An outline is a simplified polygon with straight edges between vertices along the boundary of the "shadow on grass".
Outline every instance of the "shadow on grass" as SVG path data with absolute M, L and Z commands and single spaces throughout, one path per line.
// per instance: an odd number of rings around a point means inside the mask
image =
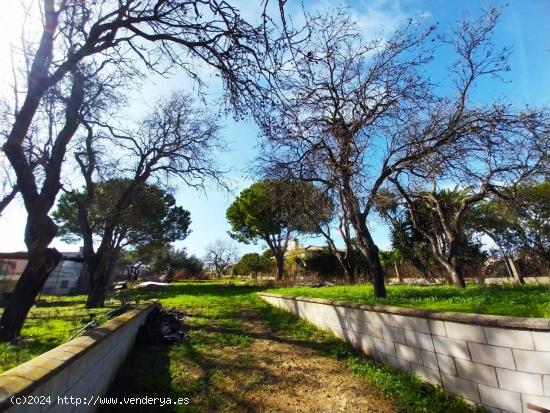
M 237 299 L 242 296 L 249 296 L 250 294 L 266 290 L 268 287 L 246 286 L 241 286 L 226 284 L 214 284 L 182 283 L 180 284 L 174 284 L 159 290 L 142 290 L 138 289 L 130 291 L 129 294 L 134 298 L 145 300 L 146 299 L 164 299 L 177 298 L 185 295 L 197 297 L 236 298 Z
M 246 389 L 246 383 L 241 382 L 239 389 L 228 387 L 225 382 L 229 376 L 247 377 L 260 377 L 262 381 L 271 382 L 278 380 L 266 370 L 244 358 L 236 360 L 223 360 L 209 356 L 207 352 L 197 350 L 196 343 L 187 342 L 175 347 L 163 346 L 137 346 L 120 369 L 116 379 L 109 391 L 107 397 L 116 397 L 120 400 L 125 397 L 155 397 L 165 401 L 169 398 L 172 403 L 188 398 L 190 404 L 165 404 L 161 408 L 161 401 L 157 401 L 155 405 L 132 405 L 132 412 L 182 412 L 259 411 L 260 407 L 242 397 Z M 114 411 L 109 407 L 105 406 L 98 411 L 103 412 Z
M 61 307 L 70 307 L 78 305 L 83 305 L 87 302 L 85 299 L 79 300 L 61 299 L 55 300 L 57 299 L 40 299 L 34 304 L 38 308 Z
M 31 359 L 56 347 L 61 344 L 60 340 L 57 338 L 41 338 L 37 339 L 29 338 L 24 338 L 21 343 L 15 345 L 8 343 L 0 343 L 0 372 L 8 370 Z
M 288 343 L 297 344 L 299 340 L 257 331 L 250 328 L 250 323 L 266 323 L 263 312 L 274 322 L 277 318 L 285 323 L 278 324 L 285 331 L 290 328 L 290 320 L 300 321 L 296 317 L 273 308 L 259 300 L 255 293 L 264 289 L 259 287 L 201 284 L 180 284 L 163 291 L 141 292 L 137 295 L 144 299 L 156 298 L 168 302 L 172 299 L 185 296 L 181 301 L 185 312 L 193 317 L 192 323 L 187 323 L 188 341 L 178 346 L 136 346 L 120 370 L 108 394 L 112 397 L 169 397 L 173 400 L 187 397 L 192 400 L 189 406 L 164 406 L 163 411 L 215 412 L 222 411 L 260 411 L 263 407 L 244 395 L 247 389 L 260 384 L 272 384 L 282 379 L 275 376 L 256 362 L 254 355 L 246 353 L 246 349 L 254 339 L 260 338 Z M 143 412 L 158 411 L 158 406 L 138 406 L 134 411 Z M 320 350 L 320 344 L 304 340 L 302 344 Z M 240 384 L 236 388 L 231 385 L 232 380 Z M 189 306 L 189 302 L 197 302 L 195 307 Z M 111 411 L 106 406 L 102 411 Z
M 396 407 L 400 412 L 425 412 L 428 405 L 430 412 L 466 412 L 471 411 L 464 403 L 407 373 L 403 373 L 369 359 L 347 344 L 320 330 L 291 313 L 272 307 L 257 297 L 255 293 L 265 289 L 257 287 L 199 284 L 180 284 L 163 291 L 139 293 L 142 298 L 157 298 L 177 308 L 179 297 L 185 310 L 194 317 L 187 326 L 189 341 L 177 346 L 137 346 L 121 368 L 109 392 L 110 397 L 169 397 L 173 400 L 188 397 L 192 403 L 187 406 L 165 406 L 162 411 L 198 411 L 202 412 L 235 411 L 249 412 L 262 410 L 262 406 L 256 406 L 244 397 L 247 387 L 245 381 L 251 378 L 250 386 L 267 386 L 285 378 L 273 377 L 256 363 L 254 355 L 247 353 L 247 346 L 257 339 L 270 340 L 313 350 L 319 354 L 346 360 L 352 372 L 394 398 Z M 159 406 L 133 406 L 132 411 L 145 412 L 159 411 Z M 228 377 L 239 378 L 239 387 L 233 387 L 227 384 Z M 266 328 L 260 330 L 252 328 L 258 321 Z M 106 407 L 102 411 L 111 411 Z

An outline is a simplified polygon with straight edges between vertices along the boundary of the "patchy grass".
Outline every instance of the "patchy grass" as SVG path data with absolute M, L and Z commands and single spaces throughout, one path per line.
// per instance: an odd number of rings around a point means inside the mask
M 217 412 L 232 411 L 286 411 L 301 408 L 307 411 L 339 409 L 334 403 L 345 399 L 348 411 L 369 411 L 352 403 L 369 403 L 379 412 L 473 412 L 473 407 L 433 386 L 422 382 L 411 374 L 401 372 L 372 360 L 357 352 L 350 346 L 292 314 L 273 307 L 258 298 L 256 292 L 263 290 L 257 287 L 203 283 L 178 283 L 163 291 L 136 293 L 138 299 L 158 298 L 163 306 L 178 308 L 186 313 L 187 342 L 177 346 L 138 346 L 121 369 L 111 389 L 110 396 L 127 397 L 151 396 L 155 397 L 190 398 L 192 403 L 187 406 L 168 406 L 167 411 Z M 142 407 L 140 411 L 155 411 L 154 407 Z
M 300 287 L 271 289 L 265 292 L 275 293 L 292 296 L 303 296 L 354 302 L 364 304 L 384 304 L 440 311 L 451 311 L 469 313 L 529 317 L 550 317 L 550 286 L 518 285 L 488 286 L 468 285 L 466 289 L 459 289 L 449 285 L 439 286 L 387 286 L 387 299 L 378 299 L 374 297 L 372 284 L 364 285 L 321 287 Z
M 42 296 L 38 302 L 32 307 L 22 330 L 20 341 L 16 344 L 0 343 L 0 372 L 10 369 L 35 357 L 63 343 L 78 329 L 94 318 L 107 312 L 111 308 L 93 309 L 85 309 L 86 295 L 77 295 L 75 296 Z

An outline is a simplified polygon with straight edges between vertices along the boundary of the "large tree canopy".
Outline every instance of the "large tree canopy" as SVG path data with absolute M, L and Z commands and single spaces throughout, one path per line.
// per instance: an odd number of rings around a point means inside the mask
M 516 188 L 510 188 L 504 192 L 508 195 L 504 197 L 494 197 L 480 204 L 472 211 L 470 221 L 474 230 L 487 235 L 494 241 L 501 251 L 507 254 L 517 254 L 522 252 L 536 258 L 541 268 L 548 268 L 550 253 L 550 182 L 546 181 L 540 183 L 530 184 L 523 184 Z
M 116 232 L 119 221 L 133 198 L 138 197 L 146 182 L 153 179 L 168 183 L 177 177 L 178 182 L 201 189 L 207 179 L 223 185 L 222 172 L 218 168 L 213 157 L 215 151 L 223 147 L 218 135 L 219 125 L 212 116 L 197 107 L 190 96 L 182 92 L 175 92 L 165 99 L 159 99 L 154 110 L 142 119 L 138 127 L 129 128 L 126 132 L 113 127 L 97 128 L 88 125 L 88 130 L 81 151 L 74 154 L 86 184 L 84 196 L 78 198 L 79 218 L 82 235 L 84 241 L 83 254 L 88 266 L 92 286 L 88 298 L 87 306 L 91 307 L 102 306 L 109 279 L 109 257 L 112 253 L 111 242 L 112 238 L 118 236 Z M 89 208 L 95 197 L 95 178 L 107 175 L 127 178 L 128 185 L 116 200 L 110 207 L 109 219 L 105 220 L 102 239 L 95 249 L 91 227 L 88 216 Z M 118 147 L 116 160 L 105 154 L 105 150 L 98 154 L 97 146 L 106 140 L 116 140 Z
M 257 253 L 249 253 L 242 256 L 238 262 L 233 268 L 232 272 L 234 275 L 251 276 L 255 279 L 258 275 L 258 274 L 270 272 L 273 266 L 273 261 L 268 257 L 263 256 Z
M 185 239 L 188 234 L 191 221 L 189 212 L 176 204 L 174 197 L 166 191 L 156 185 L 145 185 L 138 195 L 134 197 L 128 207 L 122 212 L 111 242 L 113 248 L 121 248 L 127 246 L 138 248 L 151 244 L 163 244 Z M 128 180 L 114 179 L 96 185 L 95 192 L 95 198 L 89 208 L 89 219 L 94 235 L 102 237 L 105 224 L 110 218 L 110 212 L 128 186 Z M 65 240 L 74 242 L 80 239 L 82 235 L 78 217 L 78 199 L 85 196 L 85 191 L 64 194 L 59 200 L 57 208 L 53 215 L 60 228 L 60 233 Z
M 412 194 L 401 204 L 397 204 L 384 213 L 392 223 L 392 242 L 394 249 L 424 273 L 437 262 L 442 267 L 448 272 L 450 280 L 454 281 L 453 272 L 458 268 L 463 282 L 462 270 L 474 261 L 482 256 L 479 245 L 473 236 L 471 227 L 468 223 L 470 215 L 466 213 L 457 221 L 455 217 L 463 207 L 463 202 L 470 194 L 468 190 L 448 189 L 435 192 L 420 192 Z
M 260 240 L 266 242 L 277 262 L 277 278 L 282 279 L 284 270 L 284 257 L 289 241 L 296 233 L 312 233 L 316 231 L 316 226 L 312 221 L 316 219 L 324 219 L 328 215 L 332 214 L 332 205 L 328 197 L 322 197 L 322 193 L 313 184 L 287 180 L 265 180 L 254 184 L 242 191 L 235 201 L 229 207 L 226 214 L 231 227 L 230 235 L 235 239 L 245 243 L 256 242 Z

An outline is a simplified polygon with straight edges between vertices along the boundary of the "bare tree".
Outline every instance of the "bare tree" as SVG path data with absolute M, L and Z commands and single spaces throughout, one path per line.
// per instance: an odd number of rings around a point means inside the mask
M 334 192 L 329 196 L 330 191 L 312 191 L 311 195 L 307 197 L 301 197 L 299 201 L 310 225 L 315 229 L 315 233 L 320 235 L 326 240 L 329 250 L 335 257 L 338 261 L 348 282 L 352 285 L 355 281 L 355 269 L 352 261 L 353 253 L 353 235 L 351 226 L 348 218 L 341 205 L 343 201 L 340 195 Z M 335 228 L 344 242 L 344 248 L 338 248 L 335 241 L 334 232 Z
M 18 192 L 18 188 L 17 184 L 13 182 L 12 178 L 9 176 L 9 172 L 7 168 L 2 164 L 0 167 L 0 216 L 1 216 L 6 207 L 14 200 Z
M 72 78 L 72 86 L 65 110 L 65 123 L 57 135 L 53 150 L 44 168 L 44 177 L 41 190 L 38 188 L 33 169 L 30 165 L 21 146 L 11 146 L 14 142 L 9 139 L 3 147 L 16 173 L 18 185 L 25 207 L 28 213 L 24 239 L 28 249 L 28 263 L 16 285 L 11 298 L 0 320 L 0 340 L 11 341 L 17 337 L 28 312 L 49 274 L 56 267 L 62 255 L 55 249 L 47 248 L 57 232 L 57 227 L 48 214 L 54 203 L 57 194 L 60 188 L 60 180 L 61 167 L 67 146 L 69 141 L 75 133 L 79 125 L 78 115 L 84 99 L 84 83 L 83 76 L 78 72 L 74 72 Z
M 153 111 L 133 130 L 122 132 L 106 124 L 110 137 L 118 147 L 117 159 L 121 165 L 115 168 L 118 177 L 126 177 L 127 183 L 119 198 L 115 200 L 103 225 L 101 238 L 97 249 L 94 248 L 94 233 L 88 218 L 88 210 L 95 197 L 95 189 L 94 174 L 98 159 L 94 149 L 94 131 L 89 125 L 85 141 L 85 151 L 76 153 L 76 158 L 86 183 L 86 196 L 80 200 L 78 207 L 80 228 L 84 241 L 84 256 L 90 280 L 90 290 L 87 303 L 88 307 L 103 306 L 108 282 L 119 252 L 124 245 L 125 235 L 117 230 L 121 216 L 134 199 L 138 197 L 148 180 L 155 179 L 167 183 L 175 178 L 195 188 L 203 188 L 207 180 L 222 184 L 222 172 L 217 166 L 213 158 L 215 152 L 224 148 L 218 136 L 219 126 L 215 119 L 195 104 L 191 97 L 181 92 L 160 100 Z
M 462 135 L 450 145 L 410 168 L 401 171 L 391 179 L 402 198 L 415 228 L 429 241 L 433 255 L 447 271 L 452 282 L 459 287 L 465 287 L 464 275 L 459 260 L 460 248 L 464 237 L 463 222 L 469 210 L 491 194 L 504 195 L 508 188 L 516 186 L 538 173 L 543 162 L 537 142 L 541 136 L 549 136 L 549 117 L 547 113 L 530 111 L 510 114 L 505 107 L 494 108 L 489 110 L 474 123 L 470 124 L 469 132 Z M 442 189 L 450 182 L 461 184 L 461 190 L 453 192 L 454 196 L 447 196 Z M 434 221 L 435 225 L 425 225 L 426 221 Z M 429 128 L 434 129 L 438 126 L 431 124 Z
M 80 125 L 79 112 L 86 97 L 85 68 L 94 61 L 96 71 L 135 73 L 141 67 L 162 74 L 174 66 L 182 68 L 193 78 L 200 81 L 198 64 L 205 64 L 211 67 L 221 76 L 230 101 L 235 109 L 243 109 L 242 103 L 259 92 L 257 78 L 264 73 L 269 76 L 262 66 L 262 53 L 267 37 L 266 24 L 255 27 L 244 20 L 236 8 L 224 2 L 209 0 L 199 2 L 188 0 L 159 0 L 87 1 L 43 0 L 40 4 L 43 30 L 37 43 L 28 42 L 25 52 L 27 67 L 23 83 L 27 89 L 18 91 L 21 103 L 15 115 L 3 149 L 17 178 L 17 184 L 28 215 L 24 239 L 28 249 L 28 264 L 17 284 L 10 301 L 0 320 L 0 340 L 11 341 L 17 337 L 28 312 L 43 284 L 60 259 L 60 252 L 48 246 L 57 233 L 57 227 L 48 214 L 60 189 L 61 170 L 68 146 Z M 65 86 L 66 92 L 63 126 L 52 136 L 51 150 L 43 161 L 43 177 L 37 176 L 25 153 L 25 142 L 36 120 L 40 105 L 51 91 Z
M 420 148 L 424 155 L 394 171 L 392 180 L 408 207 L 415 228 L 429 240 L 434 256 L 447 270 L 454 284 L 464 288 L 464 278 L 457 259 L 462 229 L 461 224 L 467 211 L 491 192 L 499 192 L 499 187 L 516 184 L 533 174 L 540 173 L 544 163 L 544 151 L 540 150 L 548 139 L 548 111 L 528 109 L 521 111 L 515 110 L 509 105 L 498 102 L 482 107 L 471 102 L 470 91 L 479 79 L 488 76 L 499 78 L 510 69 L 507 65 L 508 47 L 499 51 L 492 42 L 491 36 L 499 17 L 499 12 L 493 8 L 484 12 L 477 21 L 464 20 L 454 31 L 452 39 L 443 39 L 452 46 L 458 58 L 450 70 L 453 75 L 454 98 L 439 98 L 426 112 L 412 115 L 400 133 L 408 140 L 415 143 L 414 149 L 418 151 L 418 142 L 436 142 L 428 152 Z M 440 236 L 421 228 L 415 202 L 433 212 L 441 229 Z M 446 207 L 438 192 L 448 183 L 455 183 L 464 189 L 462 199 L 455 205 Z
M 204 261 L 215 273 L 218 278 L 220 278 L 226 273 L 229 268 L 237 259 L 237 249 L 235 245 L 229 242 L 221 240 L 217 240 L 208 246 Z
M 318 35 L 300 58 L 294 71 L 287 76 L 279 104 L 267 108 L 260 120 L 265 138 L 265 149 L 261 161 L 269 166 L 264 171 L 269 175 L 284 175 L 303 180 L 318 182 L 340 194 L 342 200 L 341 205 L 353 228 L 358 248 L 370 263 L 376 296 L 385 297 L 384 274 L 376 246 L 368 226 L 368 218 L 374 210 L 378 193 L 389 183 L 389 179 L 406 170 L 412 175 L 420 172 L 420 165 L 438 167 L 445 152 L 457 154 L 472 147 L 459 145 L 477 128 L 485 132 L 494 119 L 506 118 L 501 104 L 486 108 L 476 108 L 470 101 L 471 89 L 484 77 L 499 77 L 508 70 L 507 61 L 509 49 L 498 50 L 492 43 L 490 37 L 499 17 L 498 10 L 492 9 L 483 12 L 477 20 L 464 19 L 449 39 L 443 35 L 433 39 L 435 47 L 452 47 L 458 57 L 447 78 L 451 85 L 449 96 L 440 97 L 420 70 L 431 60 L 431 52 L 426 52 L 425 45 L 433 28 L 422 31 L 412 22 L 386 40 L 362 41 L 350 18 L 339 11 L 321 20 L 323 29 L 314 30 Z
M 409 159 L 409 145 L 399 139 L 399 135 L 389 136 L 389 123 L 405 117 L 406 113 L 429 100 L 427 83 L 417 71 L 431 58 L 421 47 L 432 30 L 423 31 L 412 23 L 397 32 L 388 40 L 380 38 L 370 41 L 363 40 L 352 19 L 340 10 L 327 16 L 314 19 L 312 23 L 316 26 L 312 31 L 318 34 L 298 58 L 294 71 L 288 71 L 285 81 L 281 82 L 281 99 L 266 109 L 259 119 L 265 138 L 264 154 L 260 159 L 267 175 L 281 175 L 295 179 L 315 182 L 337 193 L 344 216 L 354 230 L 358 247 L 370 264 L 377 297 L 385 297 L 384 274 L 378 254 L 378 250 L 367 224 L 375 194 L 397 166 Z

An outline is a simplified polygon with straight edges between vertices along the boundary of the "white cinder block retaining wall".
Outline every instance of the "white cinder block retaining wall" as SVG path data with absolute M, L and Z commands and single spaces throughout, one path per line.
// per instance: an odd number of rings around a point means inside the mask
M 133 347 L 138 328 L 143 324 L 153 305 L 145 305 L 126 312 L 102 325 L 27 362 L 0 374 L 0 412 L 81 412 L 95 411 L 98 406 L 94 406 L 94 399 L 105 394 L 120 365 Z M 58 404 L 58 397 L 73 397 L 73 403 Z M 14 399 L 17 405 L 13 404 Z
M 272 305 L 292 312 L 321 328 L 330 331 L 370 356 L 402 370 L 414 372 L 424 380 L 440 386 L 450 393 L 461 396 L 474 403 L 483 405 L 489 412 L 512 412 L 531 413 L 535 411 L 528 408 L 528 403 L 550 410 L 550 319 L 523 318 L 427 311 L 409 308 L 377 305 L 364 305 L 301 297 L 291 297 L 263 293 L 259 296 Z

